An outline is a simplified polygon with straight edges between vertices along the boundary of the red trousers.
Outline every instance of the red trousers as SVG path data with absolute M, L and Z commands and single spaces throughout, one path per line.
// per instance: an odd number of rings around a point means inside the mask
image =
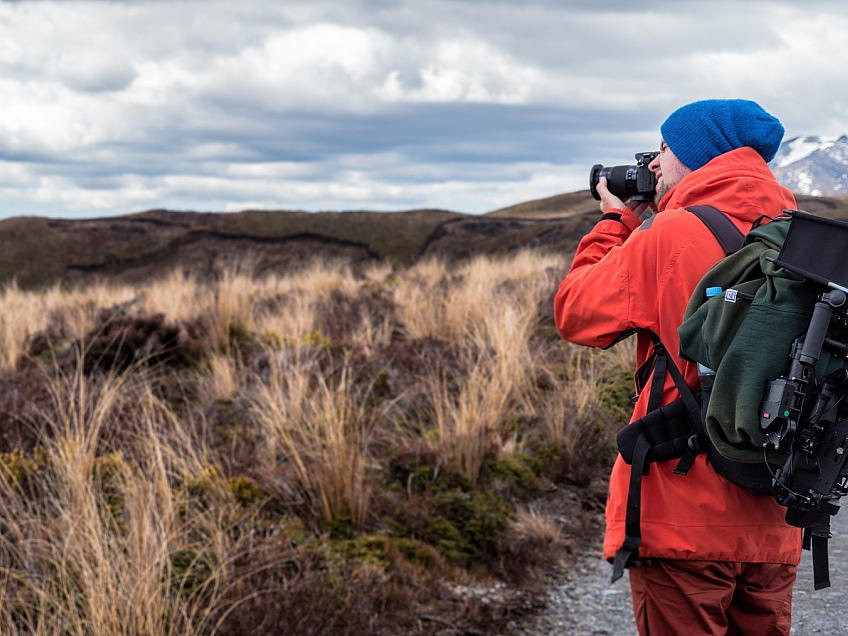
M 635 617 L 640 636 L 719 636 L 769 636 L 790 634 L 792 589 L 796 576 L 796 566 L 780 564 L 669 560 L 655 560 L 650 566 L 629 569 L 629 573 Z

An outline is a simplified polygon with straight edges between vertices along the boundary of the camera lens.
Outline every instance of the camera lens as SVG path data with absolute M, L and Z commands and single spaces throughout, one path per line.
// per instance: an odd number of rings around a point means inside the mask
M 656 179 L 654 173 L 649 170 L 648 165 L 659 153 L 654 151 L 646 153 L 636 153 L 638 164 L 606 167 L 600 164 L 594 165 L 590 171 L 589 183 L 591 195 L 597 200 L 602 199 L 597 191 L 597 186 L 601 177 L 606 177 L 610 193 L 622 199 L 630 199 L 634 201 L 652 201 L 655 195 Z
M 601 177 L 607 177 L 607 186 L 611 194 L 623 199 L 629 198 L 640 193 L 638 188 L 637 179 L 637 165 L 604 167 L 600 164 L 596 164 L 590 171 L 590 190 L 593 197 L 597 200 L 601 198 L 597 191 L 597 185 Z

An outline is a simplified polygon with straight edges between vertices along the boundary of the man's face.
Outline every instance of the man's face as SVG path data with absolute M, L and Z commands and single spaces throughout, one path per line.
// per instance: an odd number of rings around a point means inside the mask
M 678 183 L 688 174 L 693 171 L 681 162 L 674 154 L 665 142 L 661 139 L 659 155 L 649 164 L 649 169 L 657 176 L 656 195 L 654 200 L 657 205 L 662 198 L 672 187 Z

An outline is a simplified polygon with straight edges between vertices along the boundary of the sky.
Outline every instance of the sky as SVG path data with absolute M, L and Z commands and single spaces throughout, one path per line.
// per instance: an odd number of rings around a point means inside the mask
M 673 109 L 700 98 L 754 99 L 783 122 L 787 139 L 801 135 L 848 134 L 848 5 L 845 1 L 529 0 L 311 0 L 307 1 L 159 0 L 0 0 L 0 218 L 29 215 L 69 218 L 112 216 L 157 208 L 221 212 L 260 209 L 391 211 L 418 208 L 437 208 L 475 214 L 537 198 L 585 189 L 592 164 L 631 164 L 635 153 L 658 148 L 660 124 Z

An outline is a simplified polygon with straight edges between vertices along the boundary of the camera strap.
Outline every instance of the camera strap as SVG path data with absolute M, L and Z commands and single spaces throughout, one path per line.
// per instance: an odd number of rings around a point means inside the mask
M 813 566 L 814 589 L 818 590 L 830 587 L 828 552 L 828 541 L 831 537 L 830 528 L 830 514 L 819 523 L 810 527 L 804 528 L 803 537 L 803 548 L 812 552 Z

